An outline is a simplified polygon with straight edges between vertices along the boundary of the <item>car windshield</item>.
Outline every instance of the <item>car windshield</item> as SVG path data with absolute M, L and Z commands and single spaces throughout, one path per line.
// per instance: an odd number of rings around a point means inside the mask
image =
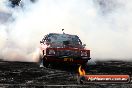
M 68 45 L 77 46 L 75 45 L 80 45 L 81 47 L 82 43 L 78 36 L 76 35 L 63 34 L 51 33 L 47 35 L 43 38 L 43 40 L 41 41 L 52 44 L 53 46 L 53 44 L 57 46 Z

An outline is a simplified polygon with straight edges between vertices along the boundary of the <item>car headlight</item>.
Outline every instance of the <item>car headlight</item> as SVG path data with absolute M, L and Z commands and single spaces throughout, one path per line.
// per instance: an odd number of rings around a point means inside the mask
M 87 56 L 87 51 L 81 51 L 81 56 Z
M 49 54 L 51 55 L 55 55 L 55 50 L 49 50 Z

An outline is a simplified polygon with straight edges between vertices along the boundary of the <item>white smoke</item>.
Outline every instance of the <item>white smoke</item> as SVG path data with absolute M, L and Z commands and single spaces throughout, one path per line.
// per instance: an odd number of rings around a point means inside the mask
M 16 60 L 20 59 L 21 60 L 30 61 L 34 60 L 32 58 L 32 54 L 37 47 L 39 46 L 39 42 L 43 37 L 46 34 L 52 32 L 57 32 L 61 33 L 61 29 L 63 28 L 65 29 L 65 33 L 76 34 L 80 37 L 83 42 L 86 43 L 87 47 L 91 50 L 91 58 L 96 60 L 101 59 L 106 60 L 110 59 L 121 60 L 125 59 L 126 60 L 130 60 L 131 57 L 132 59 L 132 45 L 131 47 L 132 39 L 132 25 L 131 27 L 132 19 L 132 5 L 131 7 L 132 1 L 130 0 L 76 0 L 39 0 L 35 3 L 33 5 L 30 1 L 26 0 L 22 0 L 21 3 L 22 3 L 22 7 L 18 6 L 13 9 L 11 9 L 12 18 L 15 19 L 13 22 L 8 22 L 8 24 L 1 24 L 0 31 L 0 50 L 1 58 Z

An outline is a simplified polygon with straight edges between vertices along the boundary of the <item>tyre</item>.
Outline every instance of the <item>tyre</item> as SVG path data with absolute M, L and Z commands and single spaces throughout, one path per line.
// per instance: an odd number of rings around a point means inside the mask
M 44 67 L 48 68 L 49 67 L 49 63 L 47 62 L 45 56 L 42 60 L 43 64 Z
M 85 64 L 82 64 L 82 69 L 86 70 L 88 66 L 87 63 L 83 63 Z

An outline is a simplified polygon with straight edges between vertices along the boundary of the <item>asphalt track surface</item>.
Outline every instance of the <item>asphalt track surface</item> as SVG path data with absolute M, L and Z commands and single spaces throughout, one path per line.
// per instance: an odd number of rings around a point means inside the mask
M 16 62 L 0 61 L 0 88 L 38 88 L 53 88 L 51 87 L 60 88 L 81 88 L 79 87 L 88 88 L 86 87 L 91 88 L 132 88 L 132 84 L 131 82 L 127 83 L 120 83 L 116 84 L 108 83 L 90 83 L 81 85 L 77 83 L 77 69 L 72 67 L 62 67 L 62 65 L 58 66 L 59 67 L 44 68 L 40 68 L 38 64 L 37 63 L 27 62 Z M 104 62 L 99 61 L 94 65 L 89 65 L 86 71 L 86 74 L 123 74 L 127 75 L 126 74 L 130 75 L 131 78 L 132 76 L 132 62 L 114 61 L 102 61 Z

